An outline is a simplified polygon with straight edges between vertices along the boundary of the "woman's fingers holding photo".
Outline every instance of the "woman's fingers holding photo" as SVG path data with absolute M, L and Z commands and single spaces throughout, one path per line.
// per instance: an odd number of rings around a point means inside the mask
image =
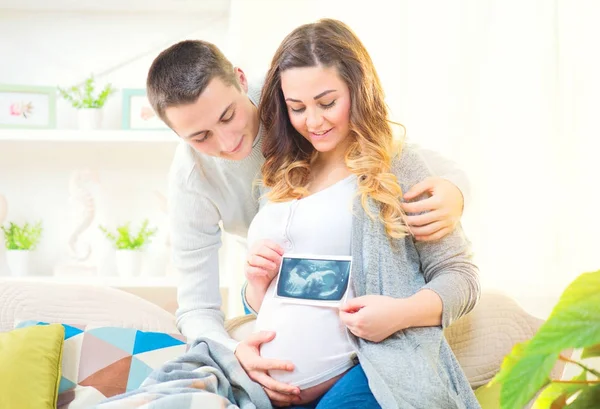
M 257 254 L 253 254 L 248 256 L 247 261 L 248 266 L 262 269 L 266 271 L 274 271 L 277 267 L 277 263 L 261 255 Z
M 271 268 L 278 270 L 282 260 L 282 256 L 277 250 L 272 248 L 265 245 L 259 248 L 255 255 L 264 259 L 273 264 Z

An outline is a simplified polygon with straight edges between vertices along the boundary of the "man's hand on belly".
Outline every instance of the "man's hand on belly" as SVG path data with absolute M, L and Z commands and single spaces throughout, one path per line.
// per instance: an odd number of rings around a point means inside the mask
M 268 371 L 275 370 L 294 371 L 294 365 L 290 362 L 264 358 L 260 356 L 260 346 L 264 343 L 272 341 L 275 336 L 274 332 L 261 331 L 252 335 L 247 339 L 239 344 L 236 349 L 235 354 L 238 360 L 250 378 L 261 385 L 274 405 L 279 406 L 288 406 L 292 404 L 300 402 L 300 389 L 296 387 L 275 380 L 269 376 Z

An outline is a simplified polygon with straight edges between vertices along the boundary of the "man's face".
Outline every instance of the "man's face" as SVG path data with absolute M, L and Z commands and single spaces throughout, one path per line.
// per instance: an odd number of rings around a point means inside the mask
M 245 76 L 241 70 L 236 70 L 241 89 L 226 84 L 219 78 L 213 78 L 199 97 L 194 103 L 166 108 L 165 114 L 174 131 L 187 143 L 199 152 L 208 155 L 233 160 L 243 160 L 249 155 L 259 128 L 258 111 L 247 96 L 247 84 Z

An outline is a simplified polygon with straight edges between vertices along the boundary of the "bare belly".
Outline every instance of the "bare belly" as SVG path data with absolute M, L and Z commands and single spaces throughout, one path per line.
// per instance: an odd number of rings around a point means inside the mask
M 305 404 L 311 402 L 325 394 L 338 380 L 346 374 L 348 370 L 343 373 L 332 378 L 322 383 L 312 387 L 302 390 L 300 396 L 301 400 L 298 404 Z

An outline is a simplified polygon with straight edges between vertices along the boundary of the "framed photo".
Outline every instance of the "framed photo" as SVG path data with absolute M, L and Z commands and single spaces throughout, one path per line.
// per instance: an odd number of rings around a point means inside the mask
M 122 128 L 130 130 L 162 130 L 169 129 L 156 114 L 149 103 L 145 89 L 122 89 L 122 96 L 123 100 L 122 105 Z
M 339 307 L 345 300 L 349 288 L 352 256 L 332 256 L 310 255 L 284 255 L 277 278 L 275 296 L 287 302 L 319 306 Z
M 0 85 L 0 128 L 20 128 L 41 129 L 56 128 L 56 87 L 50 87 L 29 86 L 13 85 Z

